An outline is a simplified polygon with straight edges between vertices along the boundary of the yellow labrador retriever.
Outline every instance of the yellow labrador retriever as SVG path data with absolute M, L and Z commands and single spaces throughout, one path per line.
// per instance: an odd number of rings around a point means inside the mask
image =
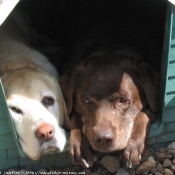
M 1 78 L 4 88 L 8 106 L 13 119 L 18 136 L 20 144 L 23 150 L 31 159 L 36 160 L 40 158 L 42 154 L 49 151 L 56 150 L 59 152 L 63 151 L 66 141 L 65 130 L 62 128 L 65 123 L 68 128 L 69 122 L 65 109 L 65 105 L 58 81 L 59 78 L 56 70 L 53 65 L 49 62 L 45 56 L 35 50 L 32 49 L 30 45 L 32 38 L 33 31 L 27 18 L 23 12 L 12 12 L 12 13 L 0 28 L 0 72 Z

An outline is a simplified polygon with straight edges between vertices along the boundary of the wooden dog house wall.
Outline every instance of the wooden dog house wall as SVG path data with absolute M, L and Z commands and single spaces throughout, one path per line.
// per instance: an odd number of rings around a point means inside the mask
M 161 116 L 161 119 L 151 126 L 148 141 L 148 146 L 151 148 L 155 148 L 165 146 L 171 142 L 175 140 L 175 78 L 175 6 L 168 1 L 164 36 L 163 51 L 162 56 L 161 77 L 160 92 L 161 96 L 159 100 L 159 116 Z M 21 150 L 19 144 L 18 146 L 17 138 L 11 118 L 6 104 L 4 92 L 2 83 L 0 86 L 0 171 L 4 171 L 11 168 L 23 168 L 33 170 L 38 170 L 41 168 L 47 168 L 51 166 L 62 168 L 69 165 L 72 165 L 72 162 L 69 158 L 67 146 L 64 152 L 59 154 L 54 153 L 45 155 L 38 161 L 34 161 L 26 157 L 24 153 Z M 0 5 L 0 9 L 2 9 L 6 6 Z M 0 20 L 1 24 L 5 18 Z M 13 8 L 9 8 L 9 12 Z M 7 12 L 6 16 L 9 14 Z
M 169 143 L 175 140 L 175 87 L 175 8 L 172 4 L 168 4 L 167 11 L 164 40 L 163 50 L 162 57 L 161 74 L 160 93 L 161 95 L 159 101 L 159 115 L 163 117 L 161 123 L 154 124 L 152 127 L 149 135 L 148 144 L 150 147 L 155 148 L 163 146 L 167 146 L 168 144 Z

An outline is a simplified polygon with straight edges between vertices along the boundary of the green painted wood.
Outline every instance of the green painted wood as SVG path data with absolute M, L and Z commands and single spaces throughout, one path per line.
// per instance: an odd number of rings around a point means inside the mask
M 166 123 L 167 131 L 168 132 L 170 132 L 175 131 L 175 120 L 174 122 Z M 175 141 L 175 137 L 174 135 L 174 139 Z
M 167 81 L 166 90 L 166 92 L 171 92 L 175 91 L 175 76 L 172 77 L 172 78 Z
M 11 148 L 17 147 L 16 146 L 16 144 L 13 138 L 13 134 L 9 134 L 7 135 L 0 135 L 0 150 L 6 148 L 6 149 Z
M 174 81 L 173 79 L 175 75 L 174 70 L 173 70 L 175 66 L 174 62 L 171 61 L 175 58 L 172 58 L 172 53 L 174 50 L 172 52 L 172 27 L 174 19 L 174 17 L 172 11 L 174 10 L 173 6 L 169 3 L 168 2 L 168 7 L 166 23 L 165 32 L 164 45 L 163 49 L 162 66 L 162 70 L 164 71 L 161 71 L 162 81 L 164 80 L 164 84 L 165 88 L 164 99 L 163 98 L 164 103 L 163 110 L 163 121 L 166 121 L 171 120 L 171 116 L 168 114 L 172 114 L 173 111 L 168 109 L 167 111 L 167 108 L 175 106 L 175 89 L 174 91 L 172 87 L 171 89 L 172 82 Z M 171 63 L 173 64 L 168 64 Z
M 154 137 L 161 134 L 163 129 L 163 125 L 164 127 L 162 120 L 159 119 L 151 125 L 149 132 L 148 137 Z
M 32 160 L 30 159 L 26 157 L 25 159 L 29 159 L 31 161 L 32 161 L 32 165 L 35 164 L 37 164 L 41 162 L 40 160 Z
M 148 148 L 151 149 L 165 148 L 172 142 L 164 142 L 162 143 L 155 144 L 151 145 L 148 145 Z
M 6 159 L 7 157 L 6 149 L 2 150 L 0 150 L 0 159 Z
M 171 75 L 171 67 L 169 72 L 169 68 L 170 50 L 171 45 L 172 23 L 173 18 L 172 11 L 173 11 L 172 6 L 170 3 L 168 3 L 167 10 L 164 38 L 163 49 L 161 64 L 161 73 L 160 77 L 161 81 L 160 83 L 159 94 L 161 94 L 159 97 L 158 102 L 159 100 L 158 109 L 159 109 L 158 114 L 160 120 L 156 123 L 152 125 L 149 133 L 149 137 L 153 137 L 161 134 L 163 130 L 164 127 L 163 120 L 165 113 L 165 109 L 166 107 L 174 105 L 173 100 L 175 101 L 174 97 L 175 95 L 175 91 L 174 94 L 167 94 L 167 92 L 172 92 L 173 88 L 171 90 L 171 86 L 167 86 L 166 84 L 168 81 L 172 84 L 171 80 L 167 80 L 170 75 L 172 76 L 174 75 L 174 71 Z M 172 62 L 174 59 L 175 58 L 172 58 Z M 174 84 L 173 85 L 175 88 Z
M 54 154 L 55 158 L 55 166 L 59 168 L 64 167 L 64 162 L 66 162 L 68 166 L 74 165 L 73 164 L 72 158 L 71 160 L 68 152 L 64 152 L 62 156 L 55 156 Z
M 5 111 L 4 109 L 0 108 L 0 119 L 6 119 L 7 117 L 8 116 L 4 115 Z
M 6 114 L 6 110 L 2 107 L 6 104 L 4 104 L 0 106 L 0 119 L 7 119 L 7 115 L 4 114 Z M 1 100 L 1 96 L 0 98 Z
M 19 158 L 19 164 L 20 166 L 24 166 L 32 164 L 33 162 L 31 159 L 27 158 Z M 40 161 L 36 161 L 36 163 L 40 163 Z
M 9 159 L 1 160 L 0 165 L 0 169 L 5 169 L 14 168 L 18 167 L 19 163 L 18 162 L 18 158 L 12 158 L 14 159 Z
M 172 39 L 171 41 L 172 45 L 175 45 L 175 39 Z
M 175 29 L 175 19 L 174 17 L 173 22 L 172 28 Z M 175 16 L 175 5 L 173 8 L 173 16 Z
M 40 169 L 49 169 L 47 168 L 52 167 L 55 165 L 51 163 L 50 164 L 46 163 L 43 162 L 43 163 L 36 164 L 32 165 L 32 170 L 34 171 L 38 171 Z
M 166 128 L 166 124 L 164 122 L 164 127 L 162 133 L 166 133 L 167 132 Z
M 30 163 L 29 165 L 21 166 L 20 167 L 21 171 L 23 169 L 28 170 L 32 170 L 32 165 Z M 22 173 L 21 175 L 23 175 Z M 30 175 L 31 175 L 31 174 L 30 173 Z
M 0 119 L 7 119 L 8 117 L 6 106 L 7 106 L 6 103 L 4 96 L 5 98 L 4 93 L 4 91 L 2 86 L 2 82 L 0 80 L 0 100 L 1 98 L 0 107 Z
M 157 142 L 157 138 L 155 137 L 151 137 L 147 139 L 147 145 L 150 145 L 158 143 Z
M 165 109 L 164 118 L 164 123 L 171 122 L 175 121 L 175 108 L 173 107 L 169 107 L 171 108 L 167 108 Z
M 6 134 L 10 134 L 11 132 L 12 131 L 7 128 L 10 128 L 9 124 L 9 120 L 7 119 L 3 119 L 1 120 L 0 121 L 0 135 Z
M 174 91 L 170 93 L 166 93 L 165 102 L 165 108 L 172 107 L 174 107 L 175 105 L 175 91 Z M 166 115 L 165 112 L 164 115 Z
M 172 38 L 170 39 L 175 40 L 175 27 L 172 31 Z M 174 41 L 172 44 L 174 45 Z
M 175 67 L 175 63 L 173 61 L 173 64 L 169 64 L 168 71 L 168 77 L 175 76 L 175 71 L 174 73 Z
M 16 148 L 7 149 L 7 157 L 10 158 L 14 158 L 19 157 L 19 154 L 17 148 L 15 147 Z
M 45 161 L 50 162 L 54 162 L 55 161 L 55 157 L 63 157 L 64 153 L 59 154 L 61 153 L 57 153 L 55 154 L 51 154 L 42 156 L 42 158 L 40 160 L 41 164 L 43 162 L 47 162 Z
M 170 54 L 170 61 L 175 61 L 175 45 L 171 45 Z
M 173 17 L 172 14 L 173 9 L 171 4 L 169 3 L 168 2 L 167 9 L 166 20 L 165 27 L 164 38 L 163 49 L 161 62 L 161 66 L 160 83 L 159 94 L 161 94 L 159 97 L 158 102 L 159 100 L 158 107 L 158 115 L 160 118 L 161 126 L 157 133 L 157 135 L 160 135 L 163 130 L 164 126 L 163 121 L 165 117 L 165 109 L 166 105 L 170 104 L 171 99 L 169 99 L 167 100 L 166 88 L 166 84 L 168 80 L 168 75 L 167 77 L 168 72 L 167 72 L 169 64 L 168 57 L 169 59 L 169 52 L 171 44 L 170 43 L 172 25 L 172 21 Z M 151 132 L 153 132 L 152 130 Z
M 174 141 L 175 139 L 175 132 L 168 132 L 163 134 L 162 134 L 159 136 L 157 136 L 157 143 L 167 142 Z

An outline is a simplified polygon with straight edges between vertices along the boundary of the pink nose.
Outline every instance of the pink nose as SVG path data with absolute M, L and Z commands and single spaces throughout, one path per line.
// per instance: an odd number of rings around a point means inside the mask
M 42 123 L 35 132 L 36 137 L 41 140 L 44 141 L 48 141 L 52 139 L 54 135 L 54 133 L 55 131 L 53 126 L 47 123 Z

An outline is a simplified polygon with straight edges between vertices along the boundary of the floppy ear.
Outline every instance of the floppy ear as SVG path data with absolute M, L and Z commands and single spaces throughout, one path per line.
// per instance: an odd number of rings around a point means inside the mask
M 74 87 L 76 80 L 77 77 L 82 68 L 82 66 L 80 65 L 75 65 L 77 66 L 73 66 L 70 70 L 66 71 L 66 72 L 61 78 L 60 84 L 63 94 L 64 97 L 66 102 L 68 116 L 71 112 L 73 107 L 73 99 Z
M 145 92 L 147 101 L 149 105 L 151 111 L 153 112 L 157 112 L 158 96 L 159 79 L 159 73 L 157 72 L 149 66 L 149 65 L 145 63 L 141 63 L 139 66 L 139 74 L 140 74 L 139 78 L 142 86 Z

